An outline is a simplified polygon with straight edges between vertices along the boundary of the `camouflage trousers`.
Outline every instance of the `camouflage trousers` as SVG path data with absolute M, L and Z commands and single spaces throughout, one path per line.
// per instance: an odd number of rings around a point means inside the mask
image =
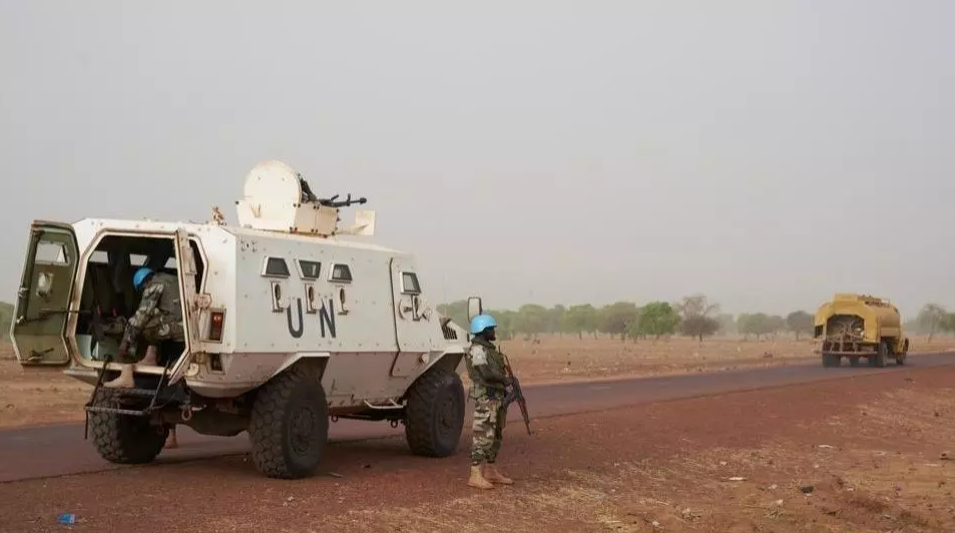
M 131 355 L 138 353 L 140 344 L 145 341 L 146 346 L 153 345 L 158 345 L 164 341 L 170 341 L 184 342 L 185 338 L 184 328 L 182 322 L 169 317 L 159 316 L 154 316 L 149 319 L 144 326 L 141 333 L 138 337 L 137 341 L 132 343 L 130 347 L 130 354 L 124 362 L 129 363 L 137 362 L 141 357 Z
M 494 463 L 502 444 L 506 415 L 506 410 L 503 405 L 503 398 L 491 398 L 486 395 L 482 395 L 474 399 L 475 404 L 472 429 L 473 429 L 471 460 L 473 465 L 479 465 L 485 462 Z
M 142 336 L 143 340 L 150 344 L 157 344 L 160 342 L 168 340 L 183 342 L 185 337 L 183 324 L 181 320 L 161 316 L 152 318 L 144 325 Z

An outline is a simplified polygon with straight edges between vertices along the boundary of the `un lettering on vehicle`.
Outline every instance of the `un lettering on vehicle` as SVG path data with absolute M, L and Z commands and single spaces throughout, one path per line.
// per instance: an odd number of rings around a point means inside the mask
M 324 297 L 320 296 L 318 300 L 320 304 L 313 313 L 305 313 L 302 298 L 296 296 L 286 309 L 286 315 L 288 332 L 292 338 L 298 339 L 303 337 L 306 328 L 310 322 L 306 322 L 305 315 L 318 314 L 318 329 L 322 338 L 337 338 L 337 327 L 335 319 L 335 302 L 333 297 Z

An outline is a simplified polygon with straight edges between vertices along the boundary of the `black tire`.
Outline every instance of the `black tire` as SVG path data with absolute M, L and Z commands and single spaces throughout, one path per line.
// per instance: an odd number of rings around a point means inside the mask
M 457 449 L 464 423 L 466 399 L 463 385 L 459 376 L 452 371 L 442 368 L 432 368 L 420 377 L 412 386 L 407 395 L 405 430 L 406 439 L 412 452 L 417 455 L 432 457 L 446 457 L 452 455 Z
M 822 362 L 824 367 L 839 367 L 841 363 L 841 355 L 823 353 L 822 358 Z
M 888 352 L 889 352 L 887 343 L 884 341 L 880 341 L 877 351 L 875 355 L 869 357 L 869 365 L 873 367 L 882 368 L 886 367 L 886 361 L 888 357 Z
M 161 453 L 169 432 L 168 426 L 152 425 L 147 417 L 132 416 L 105 412 L 89 412 L 89 428 L 96 451 L 105 460 L 118 464 L 145 464 L 151 462 Z M 116 408 L 125 408 L 116 397 L 99 397 L 95 403 L 96 406 Z
M 271 379 L 257 392 L 250 419 L 249 432 L 254 466 L 262 473 L 269 478 L 294 479 L 306 477 L 314 473 L 321 461 L 327 442 L 329 423 L 327 401 L 319 373 L 310 371 L 305 367 L 295 367 Z

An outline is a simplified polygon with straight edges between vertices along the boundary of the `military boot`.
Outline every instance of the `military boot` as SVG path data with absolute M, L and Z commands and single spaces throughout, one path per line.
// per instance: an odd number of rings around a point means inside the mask
M 497 483 L 506 485 L 510 485 L 514 483 L 512 479 L 506 477 L 500 473 L 497 469 L 495 464 L 488 463 L 485 468 L 484 479 L 485 479 L 493 483 Z
M 467 485 L 469 486 L 482 489 L 493 489 L 494 487 L 489 481 L 485 479 L 479 466 L 471 465 L 471 475 Z
M 141 364 L 145 366 L 154 366 L 158 364 L 157 356 L 158 352 L 157 346 L 153 345 L 148 345 L 144 358 L 137 364 Z
M 103 384 L 103 387 L 108 388 L 133 388 L 135 384 L 133 373 L 133 365 L 127 364 L 123 364 L 120 376 L 113 380 Z

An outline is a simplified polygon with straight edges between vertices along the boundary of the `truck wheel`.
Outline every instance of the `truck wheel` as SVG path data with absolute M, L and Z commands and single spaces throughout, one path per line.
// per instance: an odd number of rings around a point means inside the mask
M 841 363 L 841 355 L 823 353 L 822 357 L 823 367 L 839 367 Z
M 169 431 L 167 426 L 157 426 L 150 424 L 147 417 L 132 416 L 106 412 L 89 412 L 89 427 L 95 449 L 100 456 L 108 461 L 118 464 L 145 464 L 150 462 L 161 453 Z M 94 405 L 115 408 L 124 408 L 116 397 L 98 398 Z
M 271 379 L 257 392 L 251 415 L 249 430 L 253 462 L 260 472 L 270 478 L 293 479 L 305 477 L 313 473 L 321 461 L 327 441 L 329 423 L 327 402 L 320 376 L 301 367 L 293 368 Z
M 886 366 L 886 360 L 888 356 L 888 344 L 884 341 L 880 341 L 877 351 L 875 355 L 869 357 L 869 364 L 873 367 L 882 368 Z
M 456 450 L 463 427 L 466 401 L 461 378 L 453 371 L 442 368 L 432 368 L 419 378 L 412 386 L 407 395 L 405 430 L 406 438 L 413 454 L 432 457 L 445 457 L 453 454 Z
M 894 357 L 896 364 L 900 366 L 904 364 L 904 362 L 906 355 L 904 346 L 901 352 L 902 353 L 898 353 L 893 349 L 890 354 Z

